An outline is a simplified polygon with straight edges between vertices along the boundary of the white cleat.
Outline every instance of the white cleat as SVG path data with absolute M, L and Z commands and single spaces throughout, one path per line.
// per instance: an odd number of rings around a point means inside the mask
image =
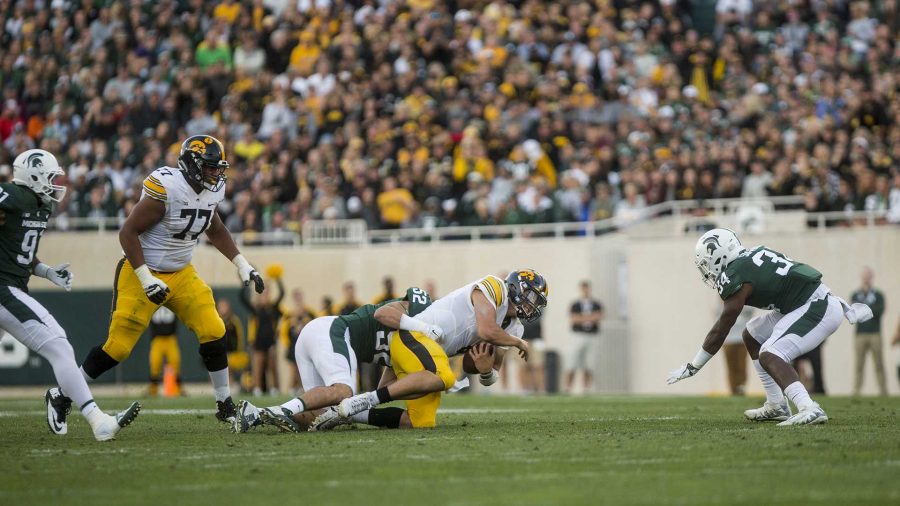
M 117 433 L 124 427 L 132 423 L 141 411 L 141 404 L 135 401 L 126 409 L 113 416 L 104 413 L 104 419 L 92 428 L 96 441 L 106 441 L 114 439 Z
M 375 407 L 376 404 L 371 403 L 369 393 L 364 393 L 351 397 L 347 398 L 341 401 L 337 407 L 337 412 L 340 417 L 348 418 L 358 413 Z
M 746 418 L 753 421 L 784 421 L 790 418 L 792 414 L 790 407 L 785 397 L 782 404 L 774 404 L 766 401 L 763 406 L 759 408 L 749 409 L 744 412 Z
M 232 432 L 237 433 L 246 433 L 252 428 L 262 424 L 260 417 L 260 409 L 245 400 L 241 400 L 238 405 L 237 410 L 237 414 L 232 421 Z
M 342 417 L 339 415 L 336 407 L 332 406 L 325 409 L 323 413 L 317 416 L 307 430 L 310 432 L 331 430 L 341 425 L 351 424 L 353 422 L 348 418 Z
M 808 408 L 799 410 L 797 414 L 778 424 L 778 426 L 789 426 L 804 425 L 819 424 L 827 422 L 828 418 L 826 414 L 818 404 L 815 404 Z

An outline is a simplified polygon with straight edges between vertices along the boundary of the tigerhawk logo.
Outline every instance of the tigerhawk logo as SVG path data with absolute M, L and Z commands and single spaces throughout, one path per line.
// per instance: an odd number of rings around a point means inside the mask
M 712 254 L 715 250 L 721 246 L 717 238 L 712 236 L 704 240 L 704 244 L 706 245 L 706 249 L 709 254 Z
M 206 154 L 206 144 L 202 141 L 198 140 L 194 140 L 189 144 L 188 149 L 195 152 L 202 154 Z

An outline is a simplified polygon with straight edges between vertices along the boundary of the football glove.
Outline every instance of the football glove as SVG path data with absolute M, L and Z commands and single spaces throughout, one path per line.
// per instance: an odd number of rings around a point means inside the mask
M 164 302 L 170 290 L 166 283 L 157 277 L 153 276 L 146 264 L 134 270 L 143 288 L 146 295 L 151 302 L 158 305 Z
M 258 271 L 255 270 L 243 256 L 239 254 L 232 261 L 238 269 L 238 273 L 241 280 L 245 286 L 249 286 L 251 281 L 253 281 L 255 293 L 261 293 L 264 289 L 264 282 Z
M 63 288 L 67 291 L 71 290 L 73 275 L 67 268 L 71 265 L 66 263 L 53 267 L 43 263 L 39 263 L 34 267 L 33 272 L 36 276 L 43 277 L 55 284 Z
M 671 385 L 681 380 L 692 376 L 696 374 L 700 369 L 696 367 L 689 362 L 671 372 L 667 380 L 667 384 Z

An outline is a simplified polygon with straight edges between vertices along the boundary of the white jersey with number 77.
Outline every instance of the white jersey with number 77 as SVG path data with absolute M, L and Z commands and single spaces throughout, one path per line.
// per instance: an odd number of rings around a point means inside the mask
M 224 198 L 224 187 L 215 193 L 205 189 L 198 193 L 192 188 L 179 168 L 162 167 L 150 174 L 143 182 L 142 199 L 149 198 L 165 203 L 166 209 L 163 219 L 140 235 L 140 240 L 146 263 L 151 270 L 163 272 L 172 272 L 179 271 L 190 263 L 193 251 L 201 234 L 207 230 L 211 223 L 217 206 Z

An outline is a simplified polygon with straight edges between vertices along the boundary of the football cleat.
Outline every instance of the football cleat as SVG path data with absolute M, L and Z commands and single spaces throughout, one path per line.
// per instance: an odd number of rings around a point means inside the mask
M 67 434 L 67 416 L 71 409 L 72 403 L 71 399 L 63 395 L 59 387 L 49 388 L 45 395 L 45 400 L 47 408 L 47 420 L 48 426 L 51 432 L 58 435 L 63 435 Z
M 235 404 L 230 396 L 223 401 L 217 401 L 217 412 L 215 416 L 219 421 L 233 424 L 237 414 Z
M 117 433 L 124 427 L 132 423 L 139 414 L 141 409 L 141 404 L 135 401 L 126 409 L 118 413 L 114 416 L 103 413 L 103 420 L 96 425 L 92 427 L 96 441 L 106 441 L 114 439 Z
M 349 418 L 353 415 L 372 408 L 377 405 L 371 401 L 371 396 L 367 393 L 363 393 L 342 400 L 337 407 L 337 411 L 338 415 L 344 418 Z
M 759 408 L 749 409 L 744 412 L 746 418 L 753 421 L 784 421 L 791 417 L 792 413 L 790 407 L 785 397 L 782 404 L 774 404 L 767 401 Z
M 341 425 L 349 424 L 353 423 L 350 419 L 339 415 L 336 407 L 332 406 L 327 408 L 319 415 L 314 419 L 308 430 L 310 432 L 331 430 Z
M 283 432 L 302 432 L 301 427 L 293 420 L 291 412 L 281 407 L 282 413 L 277 413 L 274 408 L 264 408 L 259 411 L 259 417 L 263 425 L 271 425 L 277 427 Z
M 777 425 L 780 426 L 789 426 L 815 424 L 819 424 L 827 422 L 828 418 L 824 411 L 818 404 L 814 403 L 811 407 L 799 410 L 799 412 Z
M 237 433 L 246 433 L 252 428 L 261 425 L 262 421 L 260 419 L 260 411 L 256 406 L 245 400 L 241 400 L 238 405 L 237 414 L 232 423 L 232 432 Z

